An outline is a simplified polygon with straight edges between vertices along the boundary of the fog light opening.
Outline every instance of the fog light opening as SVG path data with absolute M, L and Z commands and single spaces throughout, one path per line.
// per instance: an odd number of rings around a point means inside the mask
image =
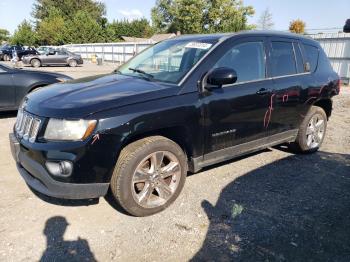
M 71 175 L 73 170 L 73 166 L 72 162 L 68 161 L 61 161 L 57 162 L 47 161 L 45 165 L 50 173 L 55 176 L 66 177 L 70 176 Z

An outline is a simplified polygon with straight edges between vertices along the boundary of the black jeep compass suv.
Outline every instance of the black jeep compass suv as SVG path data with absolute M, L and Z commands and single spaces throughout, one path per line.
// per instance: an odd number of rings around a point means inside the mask
M 331 97 L 339 93 L 339 77 L 333 70 L 324 52 L 318 43 L 308 38 L 293 34 L 260 31 L 231 34 L 199 35 L 186 35 L 161 42 L 145 50 L 110 74 L 84 78 L 50 86 L 28 95 L 21 106 L 13 132 L 10 136 L 11 147 L 19 172 L 30 187 L 44 194 L 58 198 L 78 199 L 102 197 L 109 193 L 129 213 L 136 216 L 146 216 L 163 210 L 176 199 L 184 185 L 187 171 L 196 172 L 204 167 L 254 151 L 282 143 L 288 143 L 301 152 L 314 153 L 321 145 L 325 135 L 327 122 L 332 110 Z

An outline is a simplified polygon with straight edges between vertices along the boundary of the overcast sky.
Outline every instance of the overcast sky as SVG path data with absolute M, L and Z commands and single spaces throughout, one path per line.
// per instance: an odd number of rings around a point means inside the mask
M 287 30 L 290 21 L 294 19 L 299 18 L 305 21 L 308 29 L 331 28 L 342 28 L 347 18 L 350 18 L 350 0 L 318 0 L 314 1 L 302 0 L 285 1 L 277 0 L 244 0 L 245 5 L 251 5 L 255 8 L 256 12 L 255 16 L 249 19 L 249 23 L 256 23 L 263 10 L 269 8 L 273 17 L 274 29 L 279 30 Z M 107 17 L 110 21 L 123 18 L 132 19 L 143 17 L 150 19 L 150 9 L 154 6 L 155 0 L 103 0 L 107 8 Z M 4 28 L 13 33 L 19 23 L 25 19 L 31 19 L 31 11 L 34 0 L 0 0 L 0 28 Z

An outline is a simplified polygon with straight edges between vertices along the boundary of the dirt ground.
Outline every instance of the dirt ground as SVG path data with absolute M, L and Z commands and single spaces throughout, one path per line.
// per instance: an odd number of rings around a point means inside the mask
M 104 199 L 100 199 L 99 203 L 88 201 L 67 202 L 42 200 L 31 192 L 17 171 L 11 156 L 8 140 L 8 135 L 15 121 L 15 113 L 1 113 L 0 121 L 0 261 L 95 261 L 203 261 L 350 261 L 350 87 L 343 87 L 340 95 L 335 97 L 333 114 L 328 124 L 327 134 L 323 145 L 318 153 L 310 155 L 294 155 L 282 147 L 271 148 L 258 153 L 208 168 L 201 172 L 188 177 L 183 192 L 171 207 L 161 213 L 145 218 L 137 218 L 126 215 L 111 207 Z M 44 70 L 64 72 L 74 77 L 110 72 L 114 65 L 98 66 L 87 64 L 77 68 L 44 68 Z

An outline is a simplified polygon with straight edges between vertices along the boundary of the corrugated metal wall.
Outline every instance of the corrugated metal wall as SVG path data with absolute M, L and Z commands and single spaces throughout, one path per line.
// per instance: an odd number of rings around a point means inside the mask
M 329 58 L 334 69 L 342 78 L 350 78 L 350 33 L 329 33 L 323 34 L 310 35 L 311 37 L 320 42 L 321 45 L 324 50 Z
M 118 43 L 77 44 L 65 45 L 64 47 L 73 52 L 81 54 L 84 59 L 90 59 L 95 54 L 105 60 L 118 63 L 123 63 L 132 57 L 134 54 L 139 52 L 148 47 L 152 43 L 144 42 L 146 43 L 130 42 L 122 42 Z M 329 33 L 323 34 L 308 35 L 321 43 L 321 45 L 329 58 L 334 69 L 342 78 L 350 78 L 350 33 Z
M 108 61 L 118 63 L 123 63 L 129 59 L 137 53 L 141 52 L 144 49 L 148 47 L 152 43 L 142 43 L 124 42 L 119 43 L 104 43 L 82 44 L 76 44 L 64 45 L 63 47 L 68 49 L 70 51 L 81 55 L 85 59 L 91 59 L 94 54 L 101 58 L 105 61 Z

